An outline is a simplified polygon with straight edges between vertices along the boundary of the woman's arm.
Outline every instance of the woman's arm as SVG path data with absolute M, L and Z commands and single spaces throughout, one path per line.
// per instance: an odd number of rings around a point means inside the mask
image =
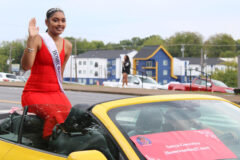
M 38 36 L 39 30 L 38 26 L 37 28 L 36 25 L 36 20 L 37 19 L 33 18 L 29 21 L 29 29 L 28 27 L 29 36 L 27 42 L 27 44 L 21 59 L 21 64 L 22 68 L 26 71 L 32 68 L 33 64 L 35 60 L 36 54 L 38 50 L 40 47 L 41 43 L 41 39 L 39 35 Z
M 62 68 L 61 69 L 62 78 L 63 78 L 63 74 L 65 69 L 66 64 L 72 52 L 72 45 L 70 41 L 66 40 L 65 41 L 65 56 Z

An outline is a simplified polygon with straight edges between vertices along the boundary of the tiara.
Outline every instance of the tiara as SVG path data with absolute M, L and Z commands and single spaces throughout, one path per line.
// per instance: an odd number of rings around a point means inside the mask
M 53 8 L 49 9 L 49 11 L 47 13 L 48 15 L 52 13 L 52 12 L 63 11 L 59 8 Z

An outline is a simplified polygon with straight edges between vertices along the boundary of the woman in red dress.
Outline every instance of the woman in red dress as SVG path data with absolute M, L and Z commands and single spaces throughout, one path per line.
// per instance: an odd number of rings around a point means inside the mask
M 71 108 L 71 104 L 68 99 L 64 93 L 61 89 L 57 78 L 53 60 L 49 51 L 46 45 L 43 40 L 39 34 L 39 29 L 36 25 L 36 21 L 34 17 L 29 21 L 29 26 L 28 30 L 29 34 L 27 42 L 27 46 L 25 50 L 21 60 L 22 68 L 27 71 L 31 69 L 31 74 L 24 88 L 22 95 L 22 107 L 28 106 L 29 107 L 28 111 L 36 114 L 40 117 L 45 120 L 43 131 L 43 138 L 47 140 L 52 133 L 52 130 L 56 124 L 60 124 L 64 122 Z M 70 55 L 72 51 L 72 45 L 69 41 L 64 39 L 59 36 L 64 30 L 66 25 L 66 21 L 64 13 L 61 9 L 53 8 L 47 11 L 45 22 L 48 28 L 47 32 L 54 41 L 58 51 L 61 63 L 61 78 L 63 78 L 63 74 L 65 66 Z

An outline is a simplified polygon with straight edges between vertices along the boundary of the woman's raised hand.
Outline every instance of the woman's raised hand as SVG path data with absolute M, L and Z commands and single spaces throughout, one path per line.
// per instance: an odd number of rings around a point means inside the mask
M 29 26 L 28 30 L 29 34 L 29 37 L 33 38 L 37 36 L 39 32 L 39 27 L 36 27 L 36 20 L 37 19 L 33 18 L 29 21 Z

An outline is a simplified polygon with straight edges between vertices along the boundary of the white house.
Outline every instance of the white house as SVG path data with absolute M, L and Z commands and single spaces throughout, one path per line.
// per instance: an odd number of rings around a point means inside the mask
M 179 57 L 175 57 L 174 60 L 174 74 L 179 78 L 181 82 L 186 82 L 189 80 L 189 76 L 195 77 L 201 75 L 201 72 L 207 73 L 209 75 L 213 74 L 216 70 L 219 70 L 224 71 L 228 68 L 226 67 L 228 66 L 224 65 L 225 59 L 217 58 L 207 58 L 204 63 L 202 70 L 201 69 L 201 58 L 196 58 L 192 57 L 186 58 Z M 191 69 L 191 74 L 190 72 Z
M 133 57 L 137 54 L 137 51 L 133 50 L 95 50 L 93 51 L 88 51 L 82 54 L 80 54 L 76 56 L 71 56 L 65 67 L 64 78 L 65 81 L 76 81 L 83 84 L 102 84 L 102 82 L 107 80 L 110 81 L 116 81 L 120 79 L 122 72 L 122 65 L 123 57 L 128 54 L 130 61 L 131 61 Z

